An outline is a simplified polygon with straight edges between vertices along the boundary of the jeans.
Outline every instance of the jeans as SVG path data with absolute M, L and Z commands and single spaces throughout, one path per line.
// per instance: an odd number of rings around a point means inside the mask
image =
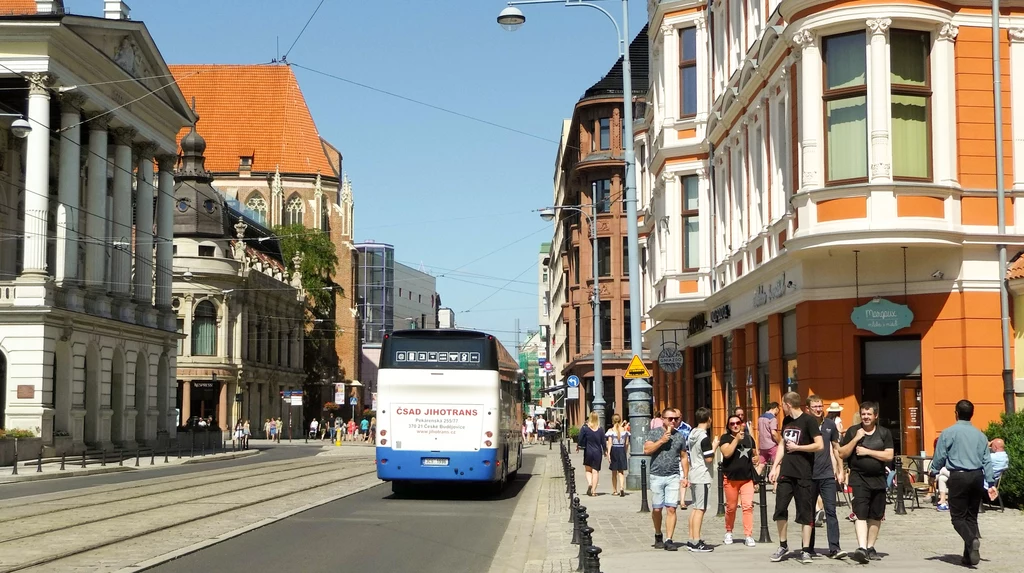
M 752 480 L 734 481 L 724 478 L 725 510 L 725 528 L 727 532 L 732 532 L 734 527 L 738 501 L 742 508 L 742 520 L 745 537 L 753 537 L 753 525 L 754 519 L 753 510 L 754 485 Z
M 948 502 L 952 524 L 954 528 L 964 541 L 964 555 L 967 555 L 971 542 L 980 535 L 977 519 L 984 492 L 983 486 L 984 475 L 981 469 L 971 471 L 951 471 L 947 482 L 948 490 Z
M 826 520 L 827 537 L 830 551 L 838 551 L 841 549 L 840 544 L 840 539 L 839 526 L 836 509 L 837 491 L 837 483 L 834 477 L 813 480 L 815 485 L 814 489 L 817 497 L 819 494 L 822 499 Z M 813 528 L 811 534 L 809 547 L 813 549 L 815 545 L 815 534 L 817 528 Z

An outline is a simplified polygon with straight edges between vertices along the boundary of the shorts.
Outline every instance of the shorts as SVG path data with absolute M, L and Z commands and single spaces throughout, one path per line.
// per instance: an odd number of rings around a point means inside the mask
M 680 483 L 680 476 L 677 474 L 669 476 L 658 476 L 654 475 L 650 476 L 650 487 L 652 494 L 652 505 L 653 509 L 670 508 L 675 508 L 679 505 Z
M 759 449 L 758 459 L 761 465 L 767 464 L 771 464 L 773 462 L 775 455 L 777 451 L 777 446 L 767 449 Z
M 688 508 L 706 512 L 707 510 L 711 484 L 704 483 L 702 484 L 690 484 L 690 493 L 692 501 Z
M 813 479 L 799 479 L 788 477 L 779 477 L 776 486 L 776 508 L 774 513 L 773 520 L 788 520 L 788 509 L 791 501 L 795 499 L 796 513 L 795 522 L 802 525 L 809 525 L 813 523 L 816 504 L 816 497 Z
M 886 503 L 886 489 L 873 489 L 861 486 L 853 486 L 853 499 L 851 503 L 852 509 L 858 520 L 867 520 L 880 521 L 884 518 Z

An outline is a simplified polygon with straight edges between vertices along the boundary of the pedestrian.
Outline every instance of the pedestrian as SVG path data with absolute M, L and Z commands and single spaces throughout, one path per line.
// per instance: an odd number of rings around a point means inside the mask
M 276 441 L 278 429 L 276 419 L 270 418 L 267 423 L 268 432 L 267 433 L 271 442 Z
M 814 483 L 814 493 L 823 507 L 814 518 L 817 527 L 823 522 L 826 527 L 829 549 L 827 556 L 831 559 L 844 559 L 848 554 L 841 549 L 839 524 L 836 511 L 837 499 L 837 481 L 844 484 L 843 466 L 839 452 L 840 434 L 832 418 L 827 417 L 822 399 L 814 394 L 807 398 L 808 413 L 817 420 L 824 448 L 815 452 L 812 479 Z M 810 543 L 811 554 L 814 555 L 815 535 L 816 531 L 812 528 Z
M 709 503 L 711 485 L 713 481 L 711 470 L 715 451 L 718 446 L 718 439 L 711 440 L 709 432 L 711 425 L 711 412 L 708 408 L 702 407 L 695 412 L 696 427 L 691 430 L 687 439 L 687 455 L 682 457 L 683 474 L 682 485 L 689 488 L 691 496 L 689 523 L 689 539 L 686 545 L 690 552 L 711 552 L 714 548 L 706 544 L 701 537 L 702 522 Z
M 686 444 L 682 434 L 675 430 L 675 424 L 681 420 L 680 410 L 669 407 L 662 411 L 663 434 L 656 440 L 646 440 L 643 449 L 644 455 L 650 456 L 650 483 L 652 507 L 652 518 L 655 534 L 654 548 L 672 551 L 677 551 L 681 544 L 676 544 L 672 539 L 676 524 L 676 508 L 679 503 L 681 454 Z M 666 536 L 662 535 L 663 516 Z
M 243 449 L 248 449 L 249 441 L 251 434 L 250 423 L 248 419 L 245 419 L 243 427 Z
M 527 438 L 529 444 L 533 444 L 535 437 L 535 423 L 533 417 L 527 417 L 525 421 Z
M 356 425 L 354 419 L 349 419 L 347 426 L 347 441 L 354 441 L 355 437 Z
M 310 438 L 315 439 L 318 437 L 319 425 L 319 421 L 315 418 L 310 422 L 309 435 Z
M 841 412 L 843 411 L 843 407 L 837 402 L 831 402 L 826 412 L 827 417 L 831 419 L 835 425 L 840 435 L 845 435 L 845 430 L 841 417 Z
M 545 420 L 542 416 L 538 416 L 535 421 L 535 427 L 539 443 L 543 443 L 546 436 L 546 424 Z
M 1005 444 L 1004 440 L 1000 438 L 996 438 L 989 442 L 988 446 L 990 450 L 990 454 L 993 470 L 993 478 L 998 481 L 1001 476 L 1009 467 L 1010 460 L 1008 454 L 1005 450 Z M 990 482 L 986 482 L 986 490 Z
M 753 431 L 749 422 L 746 417 L 744 408 L 737 406 L 734 410 L 733 415 L 739 418 L 744 423 L 746 434 L 751 436 L 753 435 Z
M 756 453 L 756 444 L 747 430 L 747 425 L 742 418 L 735 415 L 729 418 L 726 432 L 719 440 L 722 457 L 721 467 L 725 498 L 725 529 L 724 544 L 733 544 L 733 535 L 737 506 L 742 505 L 742 521 L 745 539 L 744 544 L 749 547 L 757 546 L 753 536 L 753 517 L 754 479 L 755 473 L 759 473 L 760 468 L 755 467 Z
M 688 441 L 692 428 L 681 416 L 674 429 L 683 436 L 684 444 Z M 679 507 L 677 508 L 681 511 L 686 511 L 688 508 L 686 500 L 689 488 L 689 484 L 684 485 L 684 481 L 680 479 Z M 682 461 L 681 461 L 679 470 L 681 475 L 683 475 Z M 686 452 L 684 452 L 683 457 L 689 456 Z
M 369 425 L 369 443 L 375 443 L 376 429 L 377 422 L 375 417 L 371 417 Z
M 795 499 L 795 521 L 802 526 L 801 531 L 802 550 L 799 555 L 800 562 L 809 563 L 813 561 L 810 552 L 810 537 L 813 530 L 815 499 L 812 477 L 813 473 L 814 452 L 823 449 L 823 443 L 817 423 L 812 417 L 802 412 L 800 395 L 795 391 L 783 395 L 782 410 L 785 415 L 781 427 L 782 447 L 777 448 L 769 478 L 770 482 L 776 484 L 776 505 L 774 516 L 777 525 L 780 542 L 779 548 L 771 555 L 770 560 L 774 562 L 781 561 L 789 552 L 787 536 L 788 532 L 789 504 Z
M 861 404 L 860 411 L 861 423 L 851 426 L 845 434 L 840 451 L 841 456 L 848 461 L 850 473 L 848 479 L 854 495 L 851 505 L 856 518 L 855 525 L 858 547 L 851 555 L 852 560 L 862 564 L 880 559 L 875 548 L 885 510 L 886 474 L 887 465 L 894 459 L 894 445 L 891 431 L 877 423 L 879 410 L 876 402 L 866 401 Z
M 243 426 L 242 420 L 238 420 L 234 429 L 232 437 L 233 444 L 233 448 L 236 440 L 240 450 L 244 439 Z
M 281 417 L 277 417 L 277 443 L 280 443 L 284 428 L 283 421 Z
M 628 458 L 629 434 L 622 425 L 622 417 L 618 414 L 614 414 L 612 418 L 612 428 L 607 434 L 607 450 L 610 463 L 609 468 L 611 472 L 612 490 L 612 495 L 618 495 L 624 497 L 625 472 L 628 468 Z
M 360 437 L 360 441 L 367 441 L 369 434 L 369 419 L 364 416 L 359 425 Z
M 758 443 L 758 448 L 759 464 L 764 465 L 773 463 L 777 449 L 778 444 L 781 440 L 778 429 L 778 418 L 780 411 L 780 405 L 776 402 L 770 402 L 765 411 L 758 419 L 757 425 L 758 433 L 757 439 Z
M 605 450 L 606 437 L 603 429 L 600 425 L 597 412 L 592 411 L 589 415 L 588 422 L 581 429 L 579 437 L 579 445 L 584 451 L 583 461 L 588 485 L 587 496 L 596 496 L 602 462 L 602 457 L 606 455 Z
M 994 473 L 986 436 L 971 424 L 974 413 L 974 404 L 968 400 L 960 400 L 955 407 L 957 423 L 941 432 L 929 470 L 934 475 L 942 468 L 949 469 L 948 488 L 948 502 L 952 525 L 964 542 L 963 565 L 976 566 L 980 561 L 980 543 L 981 539 L 977 518 L 983 495 L 985 482 L 995 484 Z M 988 497 L 993 500 L 999 495 L 995 486 L 991 485 L 987 489 Z

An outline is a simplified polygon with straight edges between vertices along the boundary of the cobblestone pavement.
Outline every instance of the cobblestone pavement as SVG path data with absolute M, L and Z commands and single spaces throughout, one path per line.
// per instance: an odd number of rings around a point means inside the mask
M 350 451 L 349 455 L 307 458 L 210 471 L 171 478 L 142 480 L 126 485 L 112 485 L 16 499 L 0 503 L 0 571 L 107 571 L 132 570 L 141 565 L 150 565 L 190 552 L 313 507 L 378 485 L 369 450 Z
M 716 487 L 712 487 L 712 497 L 702 530 L 704 541 L 717 547 L 713 553 L 668 552 L 653 549 L 653 529 L 650 513 L 639 513 L 641 498 L 640 492 L 628 492 L 625 498 L 611 496 L 610 471 L 601 471 L 597 497 L 587 497 L 581 454 L 573 454 L 573 461 L 582 504 L 587 507 L 595 545 L 601 547 L 601 570 L 607 572 L 643 571 L 649 573 L 689 570 L 721 572 L 750 571 L 752 567 L 787 569 L 805 567 L 794 559 L 772 564 L 767 558 L 777 548 L 777 531 L 774 523 L 770 523 L 770 536 L 776 543 L 764 543 L 750 549 L 742 544 L 722 545 L 725 518 L 716 516 L 718 499 Z M 883 559 L 864 566 L 873 570 L 910 572 L 958 571 L 965 569 L 960 564 L 962 543 L 951 527 L 948 513 L 936 511 L 925 502 L 921 509 L 909 510 L 907 515 L 896 515 L 889 505 L 876 548 Z M 557 449 L 548 458 L 549 472 L 543 499 L 548 508 L 546 523 L 537 529 L 545 534 L 546 556 L 526 562 L 525 573 L 555 573 L 575 571 L 578 548 L 571 544 L 568 504 Z M 1004 513 L 986 512 L 979 517 L 983 537 L 979 570 L 1005 573 L 1021 571 L 1017 536 L 1024 521 L 1020 511 L 1008 510 Z M 845 550 L 856 549 L 853 523 L 840 519 L 841 543 Z M 833 561 L 821 556 L 810 567 L 833 569 L 858 566 L 850 560 Z M 675 540 L 685 541 L 690 510 L 680 511 Z M 800 526 L 791 523 L 788 535 L 791 548 L 799 548 Z M 825 529 L 819 527 L 816 534 L 818 552 L 827 549 Z M 760 530 L 760 506 L 755 497 L 754 538 L 758 539 Z M 774 506 L 774 495 L 768 493 L 769 518 Z M 741 519 L 737 516 L 736 532 L 742 538 Z M 838 509 L 840 517 L 850 514 L 846 506 Z M 538 513 L 538 520 L 546 519 Z

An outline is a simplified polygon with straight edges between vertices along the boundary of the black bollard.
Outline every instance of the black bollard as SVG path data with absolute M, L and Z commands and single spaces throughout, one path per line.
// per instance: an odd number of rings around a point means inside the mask
M 204 457 L 205 455 L 206 444 L 205 440 L 200 442 L 200 453 L 201 457 Z
M 574 497 L 570 504 L 570 514 L 569 523 L 576 524 L 575 519 L 576 513 L 580 504 L 580 501 L 578 497 Z
M 195 436 L 194 431 L 189 431 L 190 437 L 190 453 L 189 457 L 191 458 L 194 457 L 195 443 Z
M 904 478 L 901 458 L 898 455 L 895 460 L 895 471 L 896 473 L 893 484 L 895 491 L 895 514 L 900 515 L 906 515 L 907 513 L 904 500 L 904 488 L 908 487 L 904 482 Z
M 599 547 L 592 545 L 585 550 L 587 554 L 584 563 L 583 573 L 600 573 L 600 561 L 599 556 L 602 551 L 603 550 Z
M 641 507 L 639 511 L 641 513 L 649 513 L 650 509 L 648 500 L 647 471 L 647 465 L 646 460 L 641 460 Z
M 119 457 L 118 464 L 119 466 L 123 466 L 123 457 L 124 453 L 123 450 L 118 450 L 118 459 Z
M 42 471 L 42 451 L 41 449 L 39 455 L 38 453 L 37 462 L 37 468 L 36 473 L 41 473 Z
M 576 516 L 571 544 L 575 545 L 579 545 L 580 541 L 580 531 L 583 526 L 587 525 L 587 520 L 589 519 L 589 515 L 586 510 L 586 506 L 579 506 L 576 512 Z
M 84 469 L 88 466 L 86 466 L 87 462 L 86 454 L 83 450 L 82 457 L 81 468 Z
M 66 453 L 62 453 L 60 471 L 64 471 L 65 469 L 65 459 Z
M 761 521 L 760 536 L 757 543 L 771 543 L 772 541 L 770 534 L 768 522 L 767 495 L 768 482 L 767 477 L 768 468 L 766 467 L 758 479 L 760 486 L 759 490 L 760 516 Z
M 570 467 L 570 474 L 569 485 L 570 489 L 569 492 L 570 496 L 575 497 L 577 492 L 575 476 L 575 467 Z
M 17 442 L 15 439 L 15 444 L 13 460 L 13 470 L 12 475 L 18 475 L 18 457 Z
M 587 551 L 588 548 L 592 546 L 593 543 L 592 536 L 594 529 L 584 524 L 580 529 L 580 539 L 578 559 L 578 564 L 575 571 L 581 572 L 584 571 L 583 566 Z
M 150 464 L 151 466 L 155 465 L 155 448 L 154 448 L 152 449 L 151 450 L 151 459 Z
M 718 475 L 718 502 L 717 517 L 721 517 L 725 515 L 724 485 L 724 474 L 722 470 L 722 465 L 720 462 L 717 467 Z
M 106 465 L 106 452 L 105 450 L 101 452 L 101 467 L 105 467 Z
M 140 453 L 137 449 L 136 451 L 135 462 L 135 466 L 133 467 L 139 467 L 140 463 Z
M 166 446 L 165 449 L 164 462 L 165 464 L 169 463 L 168 454 L 168 450 Z

